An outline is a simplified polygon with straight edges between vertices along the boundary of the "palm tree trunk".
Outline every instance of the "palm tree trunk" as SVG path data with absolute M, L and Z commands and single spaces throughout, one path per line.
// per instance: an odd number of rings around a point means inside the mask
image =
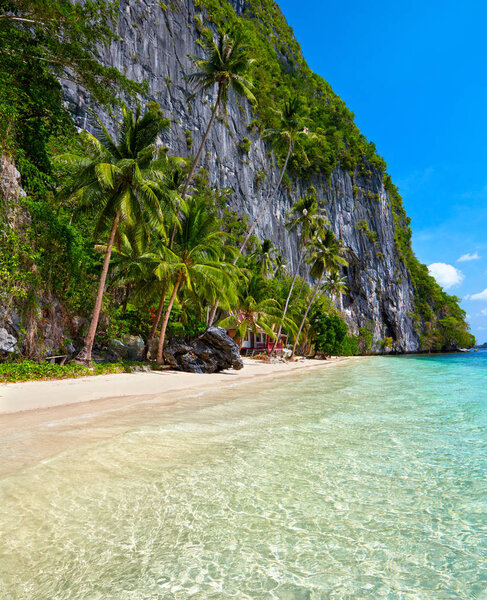
M 170 299 L 168 307 L 166 311 L 160 333 L 157 353 L 156 362 L 159 364 L 163 364 L 163 349 L 165 338 L 166 331 L 169 319 L 172 309 L 175 300 L 177 295 L 178 290 L 182 277 L 182 273 L 179 273 Z
M 290 300 L 297 278 L 304 254 L 304 250 L 302 247 L 300 254 L 298 262 L 294 276 L 287 296 L 285 305 L 282 317 L 282 320 L 278 330 L 277 336 L 272 348 L 271 353 L 272 355 L 275 351 L 275 349 L 280 337 L 282 330 L 282 323 L 286 316 L 288 309 Z
M 324 274 L 324 272 L 320 277 L 320 278 L 317 284 L 313 295 L 308 305 L 300 325 L 293 347 L 291 359 L 294 357 L 299 338 L 303 328 L 310 309 L 319 291 Z
M 217 99 L 209 122 L 198 152 L 194 160 L 191 168 L 185 183 L 181 196 L 182 199 L 184 199 L 187 193 L 190 184 L 193 178 L 195 171 L 200 159 L 206 142 L 217 113 L 221 100 L 223 89 L 223 85 L 219 83 Z
M 293 145 L 292 141 L 290 138 L 288 151 L 285 162 L 282 169 L 281 168 L 280 176 L 276 185 L 265 204 L 263 208 L 254 220 L 245 238 L 240 247 L 239 252 L 242 253 L 249 240 L 255 229 L 267 211 L 279 188 L 281 184 L 288 165 L 288 163 L 292 153 Z
M 152 340 L 155 335 L 156 331 L 161 319 L 162 313 L 164 306 L 167 287 L 165 283 L 161 296 L 161 297 L 156 315 L 154 323 L 152 327 L 151 332 L 149 337 L 149 341 Z
M 209 316 L 208 322 L 208 326 L 212 326 L 215 319 L 216 313 L 219 305 L 219 301 L 217 300 L 213 306 L 211 312 Z
M 115 237 L 120 220 L 120 212 L 117 210 L 110 233 L 102 270 L 100 277 L 95 304 L 89 330 L 86 336 L 83 348 L 76 358 L 77 362 L 91 366 L 92 362 L 91 355 L 100 314 L 107 276 Z

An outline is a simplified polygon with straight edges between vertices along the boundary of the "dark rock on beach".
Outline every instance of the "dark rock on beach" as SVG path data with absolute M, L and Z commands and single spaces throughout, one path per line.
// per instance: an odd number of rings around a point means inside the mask
M 233 339 L 229 337 L 224 329 L 219 327 L 210 327 L 204 333 L 191 343 L 187 343 L 176 340 L 172 341 L 164 350 L 164 357 L 166 364 L 177 370 L 196 373 L 214 373 L 232 368 L 238 370 L 243 369 L 243 363 L 240 357 L 238 346 Z

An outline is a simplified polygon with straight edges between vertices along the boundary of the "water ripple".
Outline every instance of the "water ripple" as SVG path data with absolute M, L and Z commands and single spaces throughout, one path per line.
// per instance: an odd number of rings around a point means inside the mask
M 428 600 L 471 599 L 487 600 L 487 405 L 486 360 L 475 357 L 373 359 L 288 380 L 281 386 L 267 384 L 243 397 L 241 390 L 228 392 L 225 402 L 208 403 L 171 419 L 154 412 L 153 418 L 131 430 L 54 456 L 0 481 L 0 598 L 7 600 L 151 600 L 221 599 L 284 600 Z

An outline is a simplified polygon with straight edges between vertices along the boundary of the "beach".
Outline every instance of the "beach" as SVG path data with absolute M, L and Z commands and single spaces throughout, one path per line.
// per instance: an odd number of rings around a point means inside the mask
M 0 415 L 58 407 L 89 402 L 110 400 L 114 406 L 118 404 L 122 405 L 127 398 L 134 400 L 156 397 L 162 402 L 173 399 L 175 393 L 179 396 L 205 392 L 246 383 L 255 382 L 256 378 L 268 378 L 285 376 L 312 369 L 324 368 L 353 359 L 349 357 L 332 357 L 326 360 L 301 360 L 283 363 L 270 363 L 244 358 L 244 367 L 241 371 L 230 370 L 214 374 L 200 374 L 180 372 L 170 370 L 106 375 L 68 379 L 0 384 Z
M 138 424 L 150 422 L 156 416 L 164 420 L 174 418 L 179 414 L 191 415 L 204 405 L 223 402 L 234 393 L 254 394 L 264 387 L 279 385 L 288 378 L 309 372 L 325 370 L 359 359 L 337 357 L 324 360 L 302 360 L 284 363 L 269 363 L 245 358 L 243 370 L 230 370 L 215 374 L 194 374 L 167 370 L 95 376 L 70 379 L 0 384 L 0 434 L 3 446 L 0 475 L 13 473 L 66 450 L 126 432 Z
M 486 421 L 485 353 L 455 355 L 359 358 L 331 364 L 334 368 L 297 369 L 287 375 L 240 377 L 241 385 L 212 384 L 206 393 L 175 392 L 136 398 L 106 399 L 2 415 L 0 430 L 1 465 L 11 469 L 0 477 L 0 597 L 21 600 L 61 600 L 218 599 L 280 600 L 333 598 L 337 600 L 484 598 L 487 568 L 485 539 L 486 481 L 485 425 Z

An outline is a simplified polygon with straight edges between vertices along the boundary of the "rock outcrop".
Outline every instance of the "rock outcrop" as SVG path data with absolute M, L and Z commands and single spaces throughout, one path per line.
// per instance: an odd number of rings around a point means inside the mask
M 392 336 L 395 352 L 417 351 L 419 343 L 411 315 L 414 308 L 414 292 L 409 274 L 396 249 L 394 220 L 390 199 L 382 181 L 382 173 L 371 168 L 364 175 L 357 169 L 353 175 L 338 168 L 329 176 L 317 174 L 306 180 L 294 180 L 290 191 L 282 186 L 256 232 L 260 238 L 269 238 L 281 249 L 291 265 L 296 264 L 298 252 L 297 237 L 287 232 L 284 226 L 287 210 L 312 184 L 336 234 L 350 250 L 350 266 L 345 273 L 350 293 L 344 297 L 344 314 L 354 334 L 363 326 L 373 333 L 375 342 Z M 137 81 L 146 80 L 150 86 L 146 100 L 158 101 L 172 122 L 171 130 L 161 141 L 169 146 L 173 153 L 184 156 L 190 154 L 187 132 L 191 132 L 194 148 L 199 144 L 209 119 L 214 98 L 212 94 L 194 100 L 189 109 L 188 98 L 190 92 L 185 76 L 194 69 L 187 56 L 202 53 L 198 45 L 197 16 L 203 11 L 191 0 L 180 0 L 176 9 L 169 4 L 165 9 L 157 0 L 122 0 L 117 30 L 120 40 L 107 51 L 101 51 L 102 60 Z M 254 117 L 247 103 L 231 98 L 228 105 L 228 123 L 217 120 L 208 140 L 202 164 L 208 170 L 212 184 L 233 189 L 230 208 L 254 218 L 265 202 L 279 175 L 275 160 L 266 142 L 247 127 Z M 69 83 L 64 89 L 79 126 L 90 128 L 89 116 L 86 110 L 89 99 L 77 88 Z M 239 0 L 231 0 L 236 12 L 241 13 L 247 4 Z M 241 152 L 240 142 L 246 137 L 251 141 L 248 153 Z
M 238 370 L 242 369 L 243 365 L 238 346 L 233 339 L 229 337 L 224 329 L 219 327 L 210 327 L 204 333 L 191 343 L 187 343 L 175 340 L 170 343 L 164 351 L 164 357 L 166 364 L 177 370 L 196 373 L 214 373 L 232 368 Z

